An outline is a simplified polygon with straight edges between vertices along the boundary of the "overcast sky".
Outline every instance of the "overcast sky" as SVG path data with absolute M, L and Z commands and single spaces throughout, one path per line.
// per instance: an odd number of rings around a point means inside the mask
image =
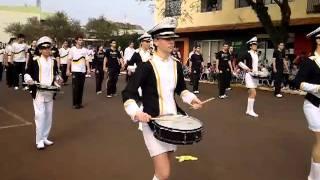
M 111 20 L 123 22 L 129 22 L 134 24 L 138 24 L 142 26 L 147 30 L 153 26 L 154 22 L 153 15 L 149 7 L 149 3 L 142 3 L 136 0 L 42 0 L 42 10 L 50 12 L 64 11 L 70 16 L 75 19 L 80 20 L 82 24 L 86 24 L 88 17 L 100 17 L 98 16 L 103 15 Z M 35 5 L 37 0 L 0 0 L 0 5 L 22 5 L 26 4 L 31 5 Z

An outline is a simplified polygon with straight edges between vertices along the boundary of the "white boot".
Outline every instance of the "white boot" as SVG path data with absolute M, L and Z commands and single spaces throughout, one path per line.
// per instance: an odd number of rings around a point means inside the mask
M 316 163 L 312 161 L 310 171 L 310 173 L 308 177 L 308 180 L 320 180 L 320 163 Z
M 252 107 L 254 107 L 254 103 L 255 99 L 251 98 L 248 98 L 248 101 L 247 110 L 246 114 L 254 117 L 259 117 L 257 116 L 259 115 L 254 112 L 254 108 Z
M 159 180 L 156 176 L 155 174 L 152 180 Z

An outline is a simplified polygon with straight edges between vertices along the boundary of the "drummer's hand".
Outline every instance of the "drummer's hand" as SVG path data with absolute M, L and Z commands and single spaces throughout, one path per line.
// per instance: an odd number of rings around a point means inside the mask
M 32 80 L 28 80 L 26 83 L 29 85 L 33 85 L 34 83 L 34 81 Z
M 197 99 L 199 98 L 194 98 L 191 103 L 192 108 L 194 109 L 198 109 L 202 108 L 202 104 L 201 100 Z
M 134 119 L 139 121 L 142 122 L 149 122 L 151 118 L 152 117 L 148 114 L 143 112 L 137 112 L 134 118 Z
M 71 76 L 71 73 L 69 69 L 66 73 L 67 76 Z

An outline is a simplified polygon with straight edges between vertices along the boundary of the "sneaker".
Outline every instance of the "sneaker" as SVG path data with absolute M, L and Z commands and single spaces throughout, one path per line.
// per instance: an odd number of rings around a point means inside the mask
M 112 94 L 112 96 L 118 96 L 118 94 L 114 93 L 116 94 Z
M 228 91 L 232 90 L 232 88 L 226 88 L 227 92 Z
M 195 91 L 192 93 L 196 94 L 199 94 L 199 91 Z
M 98 95 L 102 93 L 102 92 L 103 91 L 99 91 L 95 93 Z
M 29 90 L 29 88 L 30 87 L 26 86 L 22 89 L 25 91 Z
M 45 148 L 44 142 L 43 141 L 39 141 L 41 142 L 37 143 L 36 148 L 39 150 L 41 150 Z
M 284 96 L 281 94 L 276 94 L 277 99 L 278 98 L 282 98 Z
M 259 115 L 252 111 L 253 112 L 246 112 L 247 115 L 254 117 L 258 117 Z
M 107 95 L 107 98 L 112 98 L 112 95 Z
M 84 76 L 87 78 L 90 78 L 92 76 L 88 74 Z
M 55 143 L 47 139 L 46 139 L 43 141 L 46 146 L 50 146 L 54 144 Z
M 225 99 L 227 97 L 224 95 L 218 96 L 220 99 Z
M 15 85 L 14 90 L 19 90 L 19 88 L 20 87 L 16 86 Z

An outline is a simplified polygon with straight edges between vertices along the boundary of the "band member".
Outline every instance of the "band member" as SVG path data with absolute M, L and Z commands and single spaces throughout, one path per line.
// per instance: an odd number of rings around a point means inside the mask
M 14 64 L 14 89 L 17 90 L 19 89 L 20 73 L 22 76 L 22 77 L 24 76 L 28 61 L 27 56 L 28 47 L 27 46 L 24 42 L 25 41 L 25 37 L 23 34 L 19 34 L 17 37 L 17 42 L 12 44 L 12 55 L 11 57 Z M 29 89 L 28 88 L 27 85 L 24 89 L 25 90 Z M 22 80 L 23 82 L 25 81 L 23 80 Z
M 125 49 L 124 54 L 124 63 L 127 64 L 129 62 L 136 50 L 134 48 L 134 42 L 130 42 L 129 46 Z
M 138 39 L 140 42 L 140 48 L 135 51 L 131 58 L 128 62 L 128 69 L 127 67 L 129 77 L 131 77 L 135 71 L 137 67 L 138 66 L 139 66 L 144 62 L 146 62 L 150 60 L 152 56 L 151 55 L 149 50 L 150 46 L 150 43 L 152 39 L 150 35 L 148 33 L 144 33 L 143 35 L 138 38 Z
M 202 51 L 201 50 L 200 46 L 196 46 L 195 52 L 192 55 L 190 59 L 190 63 L 192 76 L 193 92 L 195 94 L 199 94 L 199 88 L 198 90 L 199 83 L 201 72 L 201 71 L 203 68 L 203 58 L 200 51 Z
M 39 49 L 41 56 L 34 56 L 33 60 L 29 61 L 27 70 L 24 76 L 25 81 L 31 86 L 30 90 L 33 98 L 33 103 L 35 115 L 36 135 L 36 146 L 38 150 L 43 149 L 47 146 L 53 145 L 53 141 L 47 140 L 50 133 L 52 122 L 53 100 L 53 92 L 45 91 L 37 91 L 37 86 L 36 88 L 35 83 L 39 83 L 40 85 L 51 86 L 55 85 L 59 87 L 60 77 L 58 71 L 58 66 L 56 61 L 51 57 L 52 40 L 48 37 L 45 36 L 40 38 L 37 42 L 37 46 Z
M 69 55 L 67 67 L 67 75 L 70 76 L 72 72 L 72 83 L 73 103 L 73 107 L 74 109 L 78 109 L 83 108 L 82 102 L 85 79 L 85 77 L 86 73 L 90 75 L 90 70 L 87 53 L 88 51 L 87 49 L 83 47 L 83 42 L 84 44 L 83 37 L 79 36 L 75 38 L 76 44 L 76 46 L 72 47 L 69 52 Z
M 60 58 L 59 49 L 57 48 L 56 41 L 53 41 L 51 51 L 51 55 L 55 61 L 56 60 L 58 63 L 58 67 L 60 67 Z
M 278 49 L 275 50 L 273 54 L 273 68 L 275 82 L 274 80 L 275 91 L 274 94 L 277 98 L 282 98 L 283 96 L 281 93 L 281 86 L 284 79 L 284 70 L 285 58 L 284 43 L 279 43 L 278 45 Z
M 88 55 L 87 54 L 90 68 L 91 69 L 95 68 L 93 66 L 93 61 L 95 53 L 93 50 L 93 49 L 92 45 L 89 45 L 88 48 L 88 53 L 87 51 Z M 89 78 L 92 76 L 89 74 L 88 74 L 85 76 Z
M 12 45 L 15 41 L 15 38 L 10 38 L 10 39 L 5 49 L 4 64 L 6 67 L 6 77 L 7 85 L 9 88 L 13 87 L 14 83 L 14 67 L 11 56 L 12 56 Z
M 222 99 L 229 97 L 226 94 L 226 90 L 229 83 L 228 82 L 228 74 L 232 72 L 233 71 L 231 61 L 231 56 L 229 52 L 229 47 L 228 43 L 224 42 L 222 51 L 219 51 L 216 55 L 217 62 L 216 63 L 216 71 L 219 72 L 218 82 L 219 94 L 219 98 Z
M 5 50 L 2 43 L 0 43 L 0 83 L 2 80 L 2 78 L 4 66 L 3 67 L 4 63 L 3 65 L 4 61 L 4 58 Z
M 170 175 L 170 159 L 172 152 L 176 150 L 176 146 L 174 145 L 159 141 L 153 135 L 153 133 L 148 124 L 151 117 L 168 114 L 176 114 L 179 112 L 184 113 L 177 105 L 175 102 L 174 95 L 176 93 L 181 96 L 183 101 L 191 105 L 196 109 L 202 107 L 202 102 L 192 93 L 186 89 L 181 63 L 172 58 L 170 55 L 174 47 L 174 40 L 177 36 L 174 31 L 176 27 L 176 20 L 173 18 L 165 18 L 164 21 L 157 25 L 151 30 L 149 32 L 153 37 L 156 50 L 151 60 L 141 64 L 137 69 L 134 76 L 129 81 L 126 87 L 122 93 L 125 109 L 127 113 L 133 121 L 138 121 L 143 123 L 142 129 L 144 140 L 154 164 L 155 174 L 152 180 L 167 180 Z M 138 94 L 138 88 L 142 87 L 142 101 L 143 109 L 142 111 L 136 103 L 140 100 Z
M 111 48 L 106 50 L 105 55 L 106 56 L 104 62 L 104 70 L 108 72 L 107 92 L 107 97 L 110 98 L 115 95 L 116 95 L 118 78 L 121 68 L 124 67 L 124 64 L 122 56 L 119 50 L 117 50 L 117 44 L 115 40 L 111 40 L 110 43 Z
M 68 80 L 68 77 L 66 73 L 67 71 L 68 58 L 70 49 L 68 46 L 68 42 L 66 41 L 64 41 L 62 46 L 59 50 L 59 54 L 60 56 L 59 60 L 61 61 L 59 63 L 60 65 L 61 74 L 63 81 L 64 86 L 67 82 Z
M 105 57 L 104 47 L 102 46 L 100 46 L 96 54 L 94 55 L 93 64 L 95 68 L 96 86 L 96 91 L 97 95 L 101 94 L 102 92 L 102 85 L 104 78 L 104 69 L 103 65 Z
M 31 46 L 28 50 L 27 54 L 27 58 L 28 60 L 32 60 L 34 56 L 36 51 L 37 41 L 32 41 Z
M 239 60 L 238 64 L 240 68 L 241 68 L 246 72 L 245 77 L 245 81 L 247 89 L 248 87 L 248 92 L 249 94 L 247 107 L 246 114 L 255 117 L 259 117 L 257 116 L 259 115 L 254 112 L 254 106 L 256 95 L 256 90 L 258 82 L 258 79 L 254 78 L 254 77 L 258 72 L 258 62 L 257 43 L 257 39 L 255 36 L 246 43 L 250 46 L 250 50 L 245 53 Z
M 314 31 L 308 34 L 307 37 L 311 37 L 314 42 L 314 50 L 312 54 L 309 59 L 302 62 L 298 73 L 295 80 L 294 80 L 296 87 L 300 87 L 300 89 L 307 92 L 307 94 L 305 97 L 303 108 L 305 116 L 308 122 L 309 128 L 314 134 L 316 141 L 314 145 L 313 144 L 312 157 L 311 168 L 308 180 L 316 180 L 320 179 L 320 118 L 319 120 L 320 114 L 320 27 Z

